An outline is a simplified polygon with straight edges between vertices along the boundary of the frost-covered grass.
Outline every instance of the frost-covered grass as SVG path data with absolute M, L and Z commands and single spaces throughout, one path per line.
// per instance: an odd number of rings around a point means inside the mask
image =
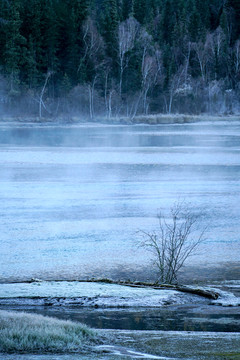
M 65 321 L 39 315 L 29 314 L 22 312 L 20 313 L 16 312 L 0 311 L 0 352 L 53 352 L 57 353 L 66 352 L 81 352 L 87 349 L 87 348 L 91 343 L 96 341 L 97 337 L 96 332 L 88 328 L 87 326 L 69 321 Z
M 110 332 L 109 336 L 111 336 L 118 345 L 121 345 L 126 348 L 134 348 L 134 351 L 143 353 L 151 354 L 157 356 L 161 359 L 178 360 L 182 359 L 191 360 L 240 360 L 240 333 L 224 332 L 189 331 L 130 331 L 106 330 L 105 333 Z

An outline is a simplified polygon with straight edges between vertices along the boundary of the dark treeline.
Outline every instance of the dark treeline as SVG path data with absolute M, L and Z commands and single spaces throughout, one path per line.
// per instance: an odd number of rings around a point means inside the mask
M 43 116 L 78 115 L 93 118 L 97 115 L 110 117 L 119 116 L 133 117 L 138 114 L 162 113 L 233 113 L 239 111 L 240 84 L 240 0 L 36 0 L 0 0 L 0 106 L 5 113 Z

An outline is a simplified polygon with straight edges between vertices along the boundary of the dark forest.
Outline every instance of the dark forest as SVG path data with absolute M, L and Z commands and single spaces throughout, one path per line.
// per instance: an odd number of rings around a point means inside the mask
M 64 0 L 0 0 L 0 109 L 4 114 L 46 117 L 69 116 L 76 115 L 92 119 L 100 116 L 110 118 L 122 116 L 132 118 L 139 114 L 174 113 L 201 114 L 232 114 L 240 111 L 240 0 Z

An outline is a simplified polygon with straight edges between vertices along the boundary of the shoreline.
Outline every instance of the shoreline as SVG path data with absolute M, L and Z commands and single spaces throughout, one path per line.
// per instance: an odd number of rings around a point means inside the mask
M 101 117 L 97 117 L 91 120 L 89 118 L 85 118 L 81 116 L 60 116 L 52 118 L 40 118 L 36 116 L 0 116 L 0 124 L 23 124 L 60 125 L 156 125 L 179 124 L 188 124 L 200 122 L 210 122 L 233 121 L 240 121 L 240 115 L 210 115 L 206 114 L 200 115 L 172 114 L 156 114 L 152 115 L 139 115 L 132 119 L 128 117 L 120 116 L 117 118 L 113 117 L 111 118 Z
M 91 271 L 88 276 L 81 276 L 77 277 L 71 274 L 61 277 L 53 274 L 50 276 L 38 273 L 21 276 L 0 277 L 0 284 L 23 283 L 29 283 L 37 281 L 42 282 L 40 281 L 52 282 L 50 281 L 61 282 L 67 281 L 70 282 L 101 282 L 103 281 L 111 283 L 145 283 L 156 284 L 157 281 L 156 276 L 156 269 L 153 267 L 143 266 L 141 270 L 132 268 L 125 271 L 121 269 L 105 269 L 105 271 L 100 273 Z M 217 282 L 236 281 L 240 280 L 240 263 L 237 261 L 223 261 L 225 262 L 202 264 L 186 264 L 179 273 L 178 285 L 203 286 Z
M 118 308 L 151 307 L 156 308 L 170 305 L 177 306 L 191 303 L 196 304 L 202 304 L 222 306 L 240 306 L 240 298 L 239 294 L 240 288 L 240 282 L 236 281 L 225 285 L 219 284 L 204 286 L 187 286 L 165 285 L 137 282 L 133 283 L 129 282 L 116 282 L 105 279 L 101 279 L 88 281 L 77 281 L 73 282 L 67 281 L 58 282 L 33 279 L 31 282 L 5 284 L 0 284 L 0 306 L 45 306 L 61 307 L 100 308 Z
M 198 308 L 189 318 L 184 321 L 185 325 L 183 330 L 178 330 L 177 328 L 165 330 L 153 329 L 140 329 L 94 328 L 90 327 L 97 335 L 95 338 L 97 343 L 87 346 L 77 348 L 72 352 L 68 350 L 59 352 L 48 348 L 48 351 L 42 351 L 38 349 L 30 351 L 0 352 L 0 360 L 19 360 L 23 358 L 25 360 L 40 360 L 44 359 L 53 360 L 75 360 L 80 358 L 87 360 L 98 360 L 102 359 L 117 360 L 121 355 L 121 359 L 133 359 L 137 358 L 152 359 L 180 359 L 225 360 L 239 360 L 240 356 L 240 334 L 238 329 L 211 330 L 202 325 L 205 323 L 199 323 L 200 329 L 194 329 L 194 317 L 197 322 L 200 315 L 200 320 L 208 319 L 219 324 L 220 319 L 224 327 L 224 319 L 228 320 L 230 313 L 219 311 L 222 308 L 216 307 L 214 312 L 212 312 L 213 307 L 208 307 L 211 311 L 206 315 L 206 307 Z M 42 319 L 52 319 L 55 323 L 64 322 L 64 312 L 62 309 L 59 317 L 52 313 L 44 313 L 42 318 L 42 314 L 31 309 L 10 309 L 6 311 L 14 318 L 15 313 L 17 318 L 22 314 L 27 317 L 30 316 L 38 317 L 40 315 Z M 65 320 L 72 321 L 69 311 L 66 315 Z M 79 319 L 73 319 L 72 323 L 79 324 Z M 238 316 L 231 307 L 231 315 Z M 192 312 L 192 309 L 186 309 L 187 313 Z M 177 307 L 174 312 L 181 311 Z M 169 317 L 169 312 L 165 314 Z M 165 315 L 162 320 L 166 319 Z M 234 325 L 234 317 L 232 321 Z
M 145 283 L 117 285 L 110 282 L 104 284 L 102 279 L 95 279 L 95 282 L 60 282 L 56 284 L 32 279 L 31 282 L 6 284 L 8 289 L 3 290 L 5 284 L 0 284 L 0 311 L 38 315 L 62 321 L 67 320 L 84 324 L 98 333 L 103 342 L 98 345 L 94 345 L 86 351 L 81 359 L 90 360 L 107 359 L 111 360 L 135 358 L 156 359 L 176 359 L 229 360 L 239 360 L 240 350 L 239 344 L 240 336 L 239 308 L 240 304 L 240 298 L 237 298 L 238 303 L 229 302 L 230 288 L 227 294 L 219 288 L 208 289 L 214 293 L 219 292 L 219 299 L 213 300 L 193 294 L 177 292 L 174 287 L 154 288 Z M 44 354 L 48 360 L 76 360 L 74 356 L 82 355 L 80 348 L 78 353 L 72 354 L 67 351 L 61 354 L 52 352 L 48 353 L 39 353 L 24 352 L 24 360 L 41 360 Z M 16 360 L 17 353 L 7 354 L 9 360 Z M 19 295 L 22 290 L 22 297 L 6 298 L 7 294 Z M 0 360 L 5 360 L 6 353 L 0 353 Z M 240 280 L 231 284 L 240 288 Z M 6 301 L 5 306 L 2 301 L 4 292 Z M 62 292 L 63 297 L 55 297 Z M 194 352 L 193 357 L 191 351 L 194 346 Z M 44 298 L 41 293 L 49 296 Z M 224 295 L 227 302 L 224 305 Z M 32 297 L 34 291 L 37 296 Z M 75 298 L 69 296 L 76 294 Z M 230 345 L 232 352 L 228 351 Z M 204 291 L 209 291 L 205 287 Z

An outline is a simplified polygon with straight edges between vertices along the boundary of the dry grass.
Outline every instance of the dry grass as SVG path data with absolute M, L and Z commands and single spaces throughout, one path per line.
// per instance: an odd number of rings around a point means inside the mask
M 211 122 L 217 121 L 218 122 L 229 120 L 230 121 L 240 121 L 240 115 L 230 115 L 232 116 L 224 115 L 214 115 L 202 114 L 198 115 L 176 114 L 159 114 L 145 115 L 138 115 L 132 119 L 129 117 L 124 117 L 113 118 L 115 117 L 109 119 L 105 118 L 99 118 L 99 122 L 104 121 L 110 124 L 145 124 L 151 125 L 170 124 L 181 124 L 210 121 Z
M 96 332 L 81 324 L 70 321 L 65 321 L 39 315 L 29 314 L 22 312 L 20 313 L 16 312 L 0 311 L 0 352 L 72 352 L 80 352 L 84 350 L 97 339 Z

